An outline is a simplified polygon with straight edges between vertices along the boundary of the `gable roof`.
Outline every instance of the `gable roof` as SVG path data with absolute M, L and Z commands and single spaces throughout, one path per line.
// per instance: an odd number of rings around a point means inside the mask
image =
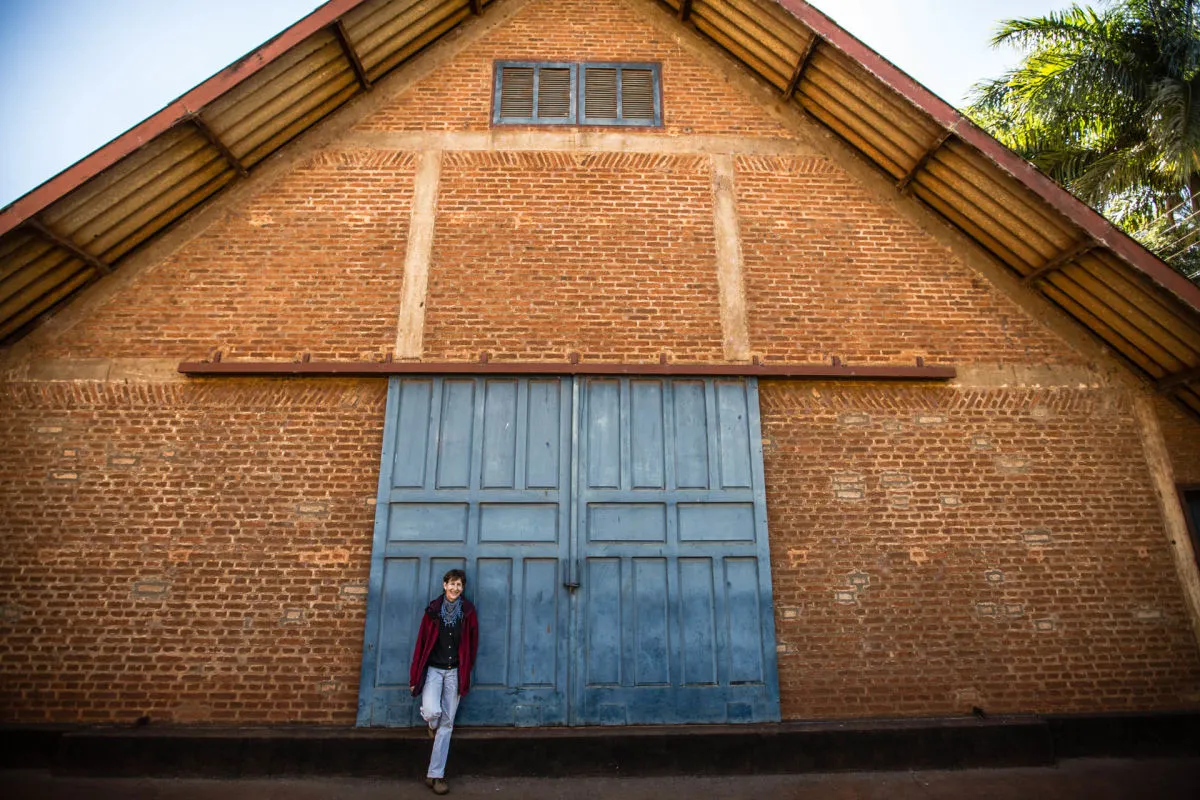
M 715 43 L 896 183 L 897 187 L 960 230 L 1123 357 L 1133 370 L 1200 416 L 1200 289 L 1098 214 L 803 0 L 644 0 L 672 11 L 680 22 Z M 261 163 L 264 159 L 474 15 L 479 16 L 498 0 L 333 0 L 143 122 L 0 211 L 0 342 L 14 342 L 89 286 L 120 267 L 124 259 Z

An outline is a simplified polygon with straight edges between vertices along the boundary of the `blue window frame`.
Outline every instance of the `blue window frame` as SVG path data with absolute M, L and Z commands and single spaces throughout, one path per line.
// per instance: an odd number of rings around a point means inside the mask
M 493 125 L 586 125 L 644 127 L 660 127 L 662 123 L 661 67 L 658 63 L 596 62 L 581 63 L 549 62 L 496 61 L 494 74 Z

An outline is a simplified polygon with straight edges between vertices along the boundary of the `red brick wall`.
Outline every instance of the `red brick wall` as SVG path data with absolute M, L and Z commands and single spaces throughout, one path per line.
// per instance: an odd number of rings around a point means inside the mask
M 619 0 L 536 0 L 520 11 L 509 23 L 494 31 L 387 106 L 363 120 L 356 129 L 381 131 L 456 130 L 486 130 L 491 125 L 494 60 L 553 61 L 654 61 L 662 63 L 664 130 L 671 134 L 718 134 L 794 136 L 712 69 L 704 65 L 647 21 L 645 16 L 661 10 L 652 8 L 637 12 Z
M 752 350 L 771 359 L 796 362 L 827 361 L 834 354 L 851 363 L 911 363 L 919 355 L 934 363 L 1013 362 L 1032 364 L 1081 364 L 1082 358 L 933 238 L 873 197 L 828 159 L 812 157 L 743 157 L 736 159 L 738 208 L 745 266 L 745 282 Z
M 1156 409 L 1168 451 L 1171 457 L 1176 482 L 1182 484 L 1200 485 L 1200 421 L 1172 402 L 1165 399 L 1159 399 L 1156 403 Z
M 622 154 L 446 153 L 439 193 L 438 223 L 431 267 L 426 315 L 425 354 L 428 359 L 474 360 L 485 349 L 498 359 L 563 361 L 571 350 L 595 360 L 655 362 L 663 351 L 680 361 L 714 361 L 722 358 L 709 159 L 704 157 Z
M 227 359 L 294 359 L 306 351 L 315 359 L 377 360 L 394 344 L 406 249 L 415 158 L 407 152 L 337 150 L 320 153 L 273 185 L 264 188 L 247 206 L 239 207 L 151 269 L 145 270 L 101 308 L 44 350 L 44 355 L 62 357 L 159 357 L 200 360 L 219 348 Z
M 1200 662 L 1130 408 L 1114 391 L 952 390 L 931 388 L 763 382 L 761 390 L 768 505 L 783 711 L 787 718 L 962 714 L 977 706 L 991 712 L 1072 712 L 1197 706 Z
M 354 724 L 369 560 L 385 390 L 381 381 L 244 381 L 146 386 L 89 383 L 10 384 L 0 389 L 0 514 L 4 532 L 0 561 L 0 720 L 128 723 L 143 715 L 166 722 L 263 723 L 294 722 Z
M 1045 391 L 763 382 L 763 419 L 784 712 L 790 718 L 957 714 L 978 705 L 996 713 L 1196 707 L 1200 666 L 1131 413 L 1117 390 Z M 9 383 L 0 393 L 0 720 L 127 722 L 145 713 L 163 721 L 353 723 L 385 389 L 377 382 L 216 380 L 183 384 Z M 711 163 L 704 155 L 445 152 L 423 332 L 427 360 L 562 360 L 574 350 L 589 360 L 710 362 L 722 360 Z M 415 164 L 413 154 L 335 147 L 316 155 L 157 263 L 32 356 L 193 359 L 220 348 L 228 359 L 378 359 L 395 341 Z M 1085 359 L 939 244 L 823 158 L 740 157 L 736 182 L 752 351 L 773 360 L 909 363 L 919 355 L 933 362 L 1081 365 Z M 668 133 L 784 134 L 764 112 L 619 1 L 533 2 L 514 19 L 358 127 L 371 130 L 484 129 L 487 125 L 494 58 L 662 59 Z M 1179 481 L 1199 481 L 1196 422 L 1161 413 Z

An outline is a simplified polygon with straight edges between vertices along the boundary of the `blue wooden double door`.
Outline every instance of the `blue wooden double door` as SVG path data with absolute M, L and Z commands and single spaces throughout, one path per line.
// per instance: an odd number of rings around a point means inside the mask
M 451 568 L 466 570 L 466 595 L 477 607 L 481 641 L 469 695 L 458 710 L 460 724 L 536 726 L 710 723 L 778 720 L 779 710 L 757 390 L 754 380 L 602 377 L 393 377 L 389 389 L 362 663 L 358 724 L 401 727 L 421 723 L 408 689 L 408 672 L 421 613 Z

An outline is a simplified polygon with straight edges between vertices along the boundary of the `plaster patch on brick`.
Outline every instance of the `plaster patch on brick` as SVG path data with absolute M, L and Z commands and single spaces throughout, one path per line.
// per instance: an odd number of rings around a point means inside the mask
M 977 704 L 980 700 L 981 696 L 978 690 L 973 687 L 966 687 L 955 690 L 954 695 L 957 702 L 961 704 Z
M 849 583 L 857 589 L 855 590 L 866 588 L 870 583 L 870 578 L 868 574 L 858 571 L 853 571 L 848 576 Z
M 1139 621 L 1152 621 L 1161 619 L 1163 616 L 1161 609 L 1153 608 L 1140 608 L 1135 610 L 1134 618 Z
M 984 574 L 985 579 L 988 583 L 995 584 L 1002 583 L 1005 578 L 1003 571 L 999 569 L 992 569 L 986 571 Z
M 1041 632 L 1051 632 L 1055 630 L 1057 626 L 1055 621 L 1053 619 L 1045 618 L 1033 620 L 1033 624 L 1036 631 Z
M 980 615 L 986 617 L 993 617 L 997 616 L 997 607 L 995 603 L 989 602 L 976 602 L 976 612 Z
M 797 620 L 800 616 L 800 609 L 796 607 L 781 607 L 779 610 L 781 619 L 786 620 Z
M 907 486 L 911 484 L 911 478 L 907 473 L 893 472 L 884 472 L 880 477 L 880 482 L 885 487 L 890 487 Z
M 290 625 L 295 625 L 304 624 L 306 617 L 306 613 L 304 609 L 292 608 L 285 608 L 283 614 L 280 619 L 281 624 Z
M 368 593 L 368 587 L 364 582 L 356 581 L 357 582 L 346 583 L 342 584 L 339 590 L 339 594 L 344 598 L 354 600 L 365 600 Z
M 135 597 L 148 598 L 160 598 L 169 593 L 171 586 L 170 582 L 164 581 L 138 581 L 133 584 L 131 591 L 131 595 Z
M 66 482 L 77 481 L 80 475 L 76 472 L 70 472 L 64 471 L 62 472 L 52 472 L 50 475 L 51 479 L 55 481 Z
M 298 516 L 311 517 L 323 517 L 328 515 L 329 511 L 327 503 L 319 502 L 305 502 L 296 505 L 296 513 Z
M 1025 458 L 1017 456 L 998 456 L 995 461 L 997 471 L 1002 473 L 1015 474 L 1023 473 L 1027 471 L 1029 466 L 1029 461 Z
M 834 592 L 836 602 L 844 605 L 857 603 L 857 592 L 849 589 L 839 589 Z
M 27 613 L 27 609 L 15 603 L 4 603 L 0 605 L 0 623 L 11 624 L 19 621 Z
M 940 502 L 943 507 L 957 507 L 961 505 L 961 500 L 959 496 L 955 495 L 944 495 L 940 498 Z
M 991 451 L 995 449 L 992 441 L 989 437 L 981 435 L 971 436 L 970 442 L 972 450 L 983 451 Z
M 914 417 L 914 422 L 919 425 L 940 425 L 946 423 L 947 419 L 946 414 L 936 413 L 919 413 Z
M 1025 544 L 1030 547 L 1041 547 L 1051 544 L 1052 540 L 1050 531 L 1045 529 L 1031 529 L 1023 532 L 1022 537 Z
M 846 412 L 839 415 L 839 423 L 848 426 L 865 426 L 869 425 L 871 420 L 870 416 L 864 413 L 856 412 Z
M 840 500 L 855 501 L 864 499 L 866 489 L 863 476 L 855 474 L 844 474 L 834 476 L 832 480 L 833 495 Z

